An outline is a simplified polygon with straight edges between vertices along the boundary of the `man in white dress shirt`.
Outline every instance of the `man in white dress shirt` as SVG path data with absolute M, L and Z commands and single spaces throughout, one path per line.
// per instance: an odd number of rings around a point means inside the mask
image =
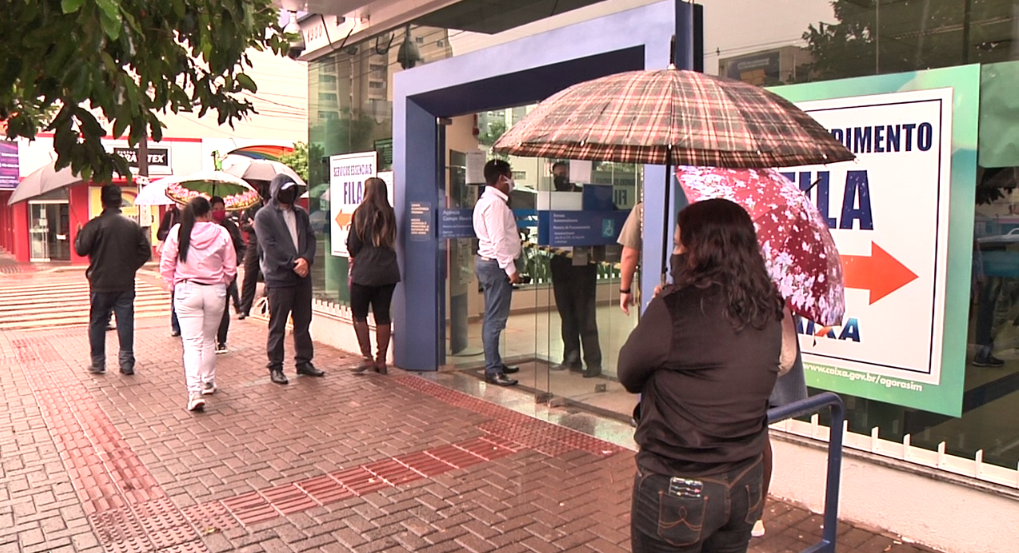
M 504 160 L 491 160 L 484 166 L 485 191 L 474 207 L 473 226 L 479 241 L 478 257 L 475 264 L 476 274 L 484 292 L 485 306 L 482 333 L 486 367 L 486 380 L 490 383 L 501 386 L 513 386 L 518 382 L 505 376 L 519 369 L 505 367 L 499 352 L 500 335 L 506 326 L 510 310 L 513 285 L 521 282 L 514 260 L 521 256 L 521 242 L 515 218 L 508 204 L 509 198 L 514 186 L 510 165 Z

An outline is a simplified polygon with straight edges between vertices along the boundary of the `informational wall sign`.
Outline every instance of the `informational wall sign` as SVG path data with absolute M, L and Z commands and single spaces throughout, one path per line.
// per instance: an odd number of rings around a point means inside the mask
M 439 239 L 475 238 L 476 236 L 473 225 L 473 208 L 464 208 L 460 209 L 444 209 L 439 211 L 438 218 L 438 235 Z
M 484 171 L 484 167 L 487 162 L 487 157 L 486 152 L 478 150 L 479 151 L 470 151 L 466 153 L 466 183 L 470 185 L 485 185 Z
M 431 239 L 432 227 L 432 217 L 431 204 L 424 202 L 410 202 L 410 223 L 409 228 L 411 241 L 427 241 Z
M 354 211 L 361 202 L 364 194 L 364 183 L 368 178 L 377 176 L 377 151 L 330 156 L 330 191 L 329 189 L 331 254 L 340 257 L 349 257 L 346 245 L 347 236 Z
M 845 277 L 847 311 L 841 326 L 825 327 L 804 320 L 798 328 L 809 385 L 910 407 L 957 416 L 961 413 L 965 361 L 953 339 L 959 334 L 965 347 L 967 313 L 945 318 L 952 291 L 949 285 L 950 232 L 967 234 L 972 244 L 972 192 L 975 175 L 975 151 L 976 135 L 976 97 L 979 73 L 963 68 L 941 70 L 943 78 L 898 85 L 904 76 L 866 78 L 855 86 L 844 86 L 860 79 L 822 84 L 827 86 L 785 87 L 775 91 L 792 99 L 859 157 L 856 162 L 781 170 L 809 196 L 825 218 L 841 254 Z M 952 201 L 969 189 L 969 226 L 950 223 Z M 853 89 L 878 93 L 809 101 L 810 93 L 831 92 L 844 94 Z M 970 170 L 966 174 L 955 170 L 956 163 Z M 973 102 L 974 109 L 952 108 Z M 962 275 L 968 287 L 969 264 Z M 896 92 L 880 94 L 890 88 Z
M 19 147 L 18 142 L 14 141 L 0 140 L 0 190 L 12 190 L 16 188 L 19 182 L 20 173 L 19 166 Z
M 615 244 L 624 223 L 629 215 L 629 211 L 550 211 L 548 215 L 549 219 L 547 244 L 554 247 L 594 246 Z

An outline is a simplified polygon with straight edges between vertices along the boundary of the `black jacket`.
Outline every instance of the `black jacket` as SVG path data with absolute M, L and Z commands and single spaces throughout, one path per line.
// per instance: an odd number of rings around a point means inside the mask
M 351 223 L 346 244 L 353 265 L 352 274 L 352 283 L 364 286 L 382 286 L 399 283 L 400 275 L 395 249 L 391 248 L 375 246 L 370 240 L 364 240 L 358 235 L 355 225 Z
M 233 221 L 228 218 L 219 223 L 228 231 L 234 247 L 238 262 L 243 259 L 245 250 L 245 244 L 239 228 Z
M 257 204 L 243 211 L 240 220 L 240 230 L 248 235 L 249 241 L 253 240 L 256 232 L 254 226 L 254 221 L 258 211 L 264 206 L 264 202 L 260 200 Z
M 724 312 L 724 305 L 717 287 L 705 289 L 689 286 L 682 288 L 672 288 L 653 299 L 620 352 L 617 375 L 620 383 L 631 393 L 641 393 L 640 420 L 634 437 L 640 448 L 637 464 L 652 472 L 669 475 L 705 475 L 723 472 L 751 461 L 762 454 L 766 443 L 768 399 L 779 371 L 782 331 L 779 320 L 771 321 L 761 330 L 748 326 L 736 332 Z
M 141 227 L 134 221 L 122 215 L 119 209 L 107 208 L 98 217 L 90 221 L 78 232 L 74 242 L 74 249 L 78 256 L 89 256 L 90 264 L 86 274 L 93 292 L 125 292 L 134 290 L 136 271 L 152 258 L 150 241 Z
M 291 177 L 279 174 L 270 183 L 270 202 L 257 212 L 255 219 L 255 229 L 260 253 L 260 264 L 266 286 L 270 288 L 277 288 L 297 286 L 303 279 L 294 272 L 295 261 L 299 258 L 305 259 L 310 266 L 314 262 L 316 247 L 316 238 L 307 213 L 304 209 L 296 205 L 290 206 L 295 215 L 298 238 L 298 247 L 294 248 L 294 243 L 285 222 L 282 209 L 276 198 L 279 191 L 284 183 L 292 181 Z
M 157 238 L 160 242 L 165 241 L 170 229 L 175 225 L 180 223 L 181 214 L 177 205 L 175 204 L 168 209 L 161 220 L 160 225 L 157 231 Z

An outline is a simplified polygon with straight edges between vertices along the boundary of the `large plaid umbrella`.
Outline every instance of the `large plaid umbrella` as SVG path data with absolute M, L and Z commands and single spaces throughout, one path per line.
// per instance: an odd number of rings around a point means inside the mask
M 497 152 L 521 156 L 657 164 L 666 164 L 666 180 L 672 165 L 759 168 L 832 163 L 854 159 L 854 155 L 835 139 L 817 122 L 790 102 L 764 89 L 740 82 L 694 72 L 671 69 L 625 72 L 578 84 L 548 98 L 501 137 L 492 148 Z M 668 210 L 670 186 L 667 179 L 665 205 Z M 669 229 L 664 228 L 664 243 L 668 243 Z M 663 248 L 663 277 L 667 249 Z
M 840 325 L 845 312 L 844 284 L 841 259 L 827 225 L 820 213 L 799 188 L 774 169 L 737 169 L 698 167 L 679 167 L 676 171 L 677 178 L 691 202 L 715 198 L 727 199 L 740 205 L 749 213 L 755 224 L 758 238 L 770 275 L 794 312 L 823 325 Z
M 501 136 L 494 146 L 495 151 L 519 156 L 592 160 L 636 163 L 745 168 L 796 166 L 854 160 L 853 154 L 837 141 L 817 122 L 789 101 L 761 88 L 740 82 L 690 71 L 667 69 L 661 70 L 625 72 L 577 84 L 548 98 L 522 120 Z

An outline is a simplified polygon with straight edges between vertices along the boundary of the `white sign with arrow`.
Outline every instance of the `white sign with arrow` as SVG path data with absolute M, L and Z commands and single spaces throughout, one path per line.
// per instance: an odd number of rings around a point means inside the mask
M 940 381 L 948 241 L 948 207 L 951 160 L 952 89 L 930 90 L 797 103 L 858 156 L 858 162 L 781 170 L 804 189 L 826 219 L 844 262 L 847 312 L 842 327 L 822 327 L 805 321 L 800 328 L 804 360 L 827 370 L 870 374 L 935 385 Z

